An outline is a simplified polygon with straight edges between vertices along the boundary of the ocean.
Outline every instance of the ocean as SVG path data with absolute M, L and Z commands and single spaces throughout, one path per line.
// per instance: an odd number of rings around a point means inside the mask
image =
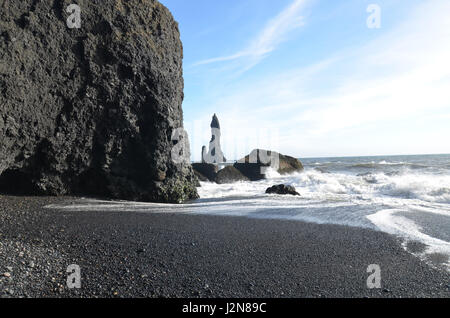
M 86 200 L 77 205 L 71 205 L 68 209 L 93 210 L 128 211 L 156 213 L 187 213 L 301 221 L 323 224 L 335 224 L 366 228 L 389 233 L 400 237 L 403 247 L 429 263 L 442 265 L 450 270 L 450 155 L 418 155 L 409 156 L 350 157 L 340 158 L 300 158 L 305 167 L 304 172 L 286 176 L 282 176 L 272 171 L 267 175 L 267 179 L 257 182 L 241 182 L 224 185 L 203 182 L 199 189 L 200 199 L 190 203 L 181 205 L 171 205 L 125 202 L 113 202 Z M 295 186 L 301 197 L 268 195 L 264 192 L 270 186 L 283 183 Z

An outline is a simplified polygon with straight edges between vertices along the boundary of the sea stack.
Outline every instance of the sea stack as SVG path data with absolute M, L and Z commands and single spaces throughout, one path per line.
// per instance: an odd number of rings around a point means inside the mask
M 183 127 L 182 101 L 183 95 L 182 59 L 183 53 L 178 26 L 168 9 L 155 0 L 109 1 L 78 1 L 82 16 L 80 28 L 68 26 L 67 1 L 44 1 L 22 0 L 5 2 L 0 7 L 0 147 L 0 192 L 14 194 L 45 195 L 60 195 L 79 194 L 129 200 L 177 203 L 197 197 L 195 177 L 189 162 L 172 161 L 171 152 L 177 142 L 171 140 L 174 131 Z
M 227 161 L 225 157 L 221 148 L 221 132 L 219 120 L 216 114 L 214 114 L 212 119 L 211 126 L 210 124 L 212 136 L 209 146 L 209 151 L 207 151 L 205 145 L 202 149 L 202 163 L 217 164 L 222 163 Z

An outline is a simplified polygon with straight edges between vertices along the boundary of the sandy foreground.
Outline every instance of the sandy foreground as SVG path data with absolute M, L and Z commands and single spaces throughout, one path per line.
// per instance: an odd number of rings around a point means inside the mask
M 60 198 L 0 196 L 0 297 L 243 297 L 247 298 L 310 297 L 450 297 L 450 275 L 445 270 L 431 267 L 403 249 L 395 237 L 379 232 L 363 229 L 331 225 L 321 225 L 290 221 L 265 220 L 233 217 L 123 212 L 74 212 L 46 209 L 45 205 L 72 202 L 79 198 L 64 197 Z M 369 264 L 378 264 L 381 270 L 381 289 L 370 289 L 367 286 Z M 67 267 L 73 264 L 80 266 L 81 289 L 67 287 Z

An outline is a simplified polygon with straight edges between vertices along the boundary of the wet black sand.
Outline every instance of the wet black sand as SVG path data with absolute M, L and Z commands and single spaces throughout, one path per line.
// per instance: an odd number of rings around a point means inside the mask
M 402 249 L 396 238 L 383 233 L 362 229 L 330 225 L 318 225 L 299 222 L 251 219 L 230 217 L 159 214 L 95 212 L 70 212 L 45 209 L 44 205 L 71 201 L 75 198 L 40 198 L 0 196 L 0 297 L 265 297 L 450 297 L 450 276 L 446 271 L 432 268 Z M 71 263 L 81 266 L 82 289 L 68 289 L 66 285 L 66 269 Z M 366 271 L 369 264 L 379 264 L 382 271 L 382 289 L 367 289 L 366 280 L 369 275 Z

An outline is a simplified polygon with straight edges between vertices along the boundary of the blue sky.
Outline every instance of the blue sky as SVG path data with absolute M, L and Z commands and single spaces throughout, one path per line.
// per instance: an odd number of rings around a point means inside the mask
M 273 149 L 285 154 L 304 157 L 450 153 L 450 18 L 450 0 L 386 0 L 382 1 L 350 0 L 343 1 L 311 0 L 161 0 L 171 11 L 179 23 L 184 49 L 185 100 L 183 105 L 185 126 L 189 133 L 193 160 L 199 160 L 202 145 L 207 145 L 210 138 L 209 124 L 214 113 L 218 114 L 222 128 L 222 143 L 225 154 L 229 159 L 238 159 L 255 148 Z M 370 15 L 366 8 L 371 4 L 377 4 L 381 10 L 381 28 L 369 28 L 366 21 Z

